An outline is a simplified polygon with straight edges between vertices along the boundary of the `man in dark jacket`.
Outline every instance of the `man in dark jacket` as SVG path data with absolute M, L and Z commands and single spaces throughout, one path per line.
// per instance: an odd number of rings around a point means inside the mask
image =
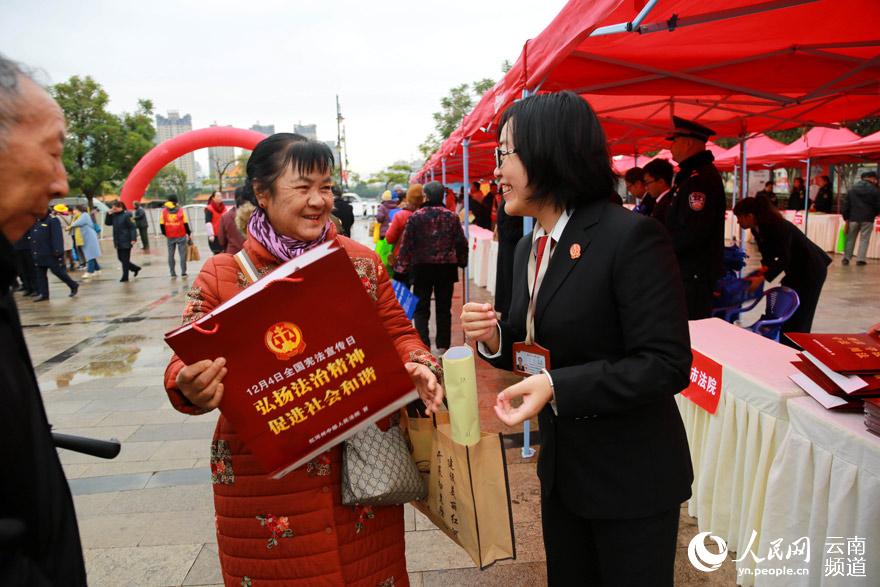
M 351 237 L 351 228 L 354 222 L 354 216 L 352 206 L 342 198 L 342 189 L 337 185 L 332 185 L 332 191 L 334 198 L 334 202 L 332 214 L 338 218 L 342 226 L 342 234 L 347 237 Z
M 848 265 L 853 255 L 856 239 L 860 239 L 857 261 L 857 265 L 866 265 L 866 259 L 875 217 L 880 213 L 880 191 L 877 186 L 878 182 L 877 172 L 871 171 L 861 174 L 861 181 L 857 182 L 848 192 L 843 204 L 841 212 L 846 225 L 846 239 L 845 252 L 842 264 Z
M 714 131 L 695 122 L 673 116 L 675 132 L 667 139 L 673 141 L 670 150 L 680 170 L 675 176 L 670 193 L 655 205 L 654 217 L 663 222 L 671 234 L 685 289 L 689 320 L 708 318 L 711 313 L 714 284 L 723 273 L 724 230 L 726 201 L 721 176 L 714 164 L 714 156 L 706 147 L 706 143 Z M 664 201 L 669 198 L 668 209 L 664 210 Z
M 149 225 L 146 211 L 140 203 L 136 201 L 134 204 L 134 219 L 136 227 L 138 230 L 142 243 L 142 249 L 148 251 L 150 247 L 148 233 L 148 227 Z
M 38 295 L 37 288 L 36 273 L 33 260 L 32 245 L 30 229 L 21 238 L 14 243 L 15 264 L 16 270 L 21 281 L 21 287 L 24 297 L 34 296 Z
M 34 299 L 34 303 L 49 300 L 49 286 L 47 276 L 47 271 L 51 271 L 56 277 L 69 286 L 70 292 L 69 296 L 73 297 L 77 294 L 79 286 L 67 273 L 64 263 L 64 246 L 61 223 L 58 218 L 51 214 L 51 210 L 47 209 L 46 215 L 34 224 L 31 233 L 33 261 L 36 268 L 36 280 L 38 296 Z
M 451 341 L 451 304 L 454 285 L 458 280 L 458 268 L 468 266 L 468 245 L 457 215 L 445 208 L 443 200 L 445 192 L 442 184 L 435 181 L 425 185 L 423 189 L 426 199 L 425 204 L 408 219 L 407 226 L 402 238 L 394 270 L 400 273 L 410 273 L 413 281 L 413 292 L 419 299 L 413 318 L 416 329 L 425 345 L 430 346 L 429 330 L 430 308 L 432 293 L 435 300 L 436 348 L 442 352 L 449 348 Z
M 137 241 L 138 235 L 134 220 L 127 210 L 124 202 L 118 200 L 113 203 L 111 210 L 106 216 L 105 225 L 113 227 L 113 242 L 117 252 L 117 256 L 122 265 L 122 277 L 119 282 L 129 282 L 129 269 L 136 277 L 142 268 L 130 261 L 132 247 Z
M 73 502 L 54 444 L 10 287 L 15 276 L 11 243 L 19 240 L 35 221 L 45 214 L 51 199 L 66 196 L 68 189 L 65 170 L 61 163 L 65 125 L 62 111 L 46 92 L 23 74 L 16 64 L 0 56 L 0 138 L 0 175 L 3 179 L 3 191 L 0 197 L 0 349 L 0 395 L 3 407 L 0 411 L 0 458 L 5 472 L 0 477 L 0 585 L 16 587 L 62 585 L 76 587 L 86 586 L 86 577 Z

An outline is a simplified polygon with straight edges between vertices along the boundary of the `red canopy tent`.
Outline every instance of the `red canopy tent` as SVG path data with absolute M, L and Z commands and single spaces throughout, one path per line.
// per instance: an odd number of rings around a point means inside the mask
M 755 164 L 757 158 L 766 154 L 778 151 L 786 147 L 784 143 L 774 140 L 764 134 L 760 134 L 756 136 L 746 140 L 747 158 L 747 165 L 751 166 Z M 741 146 L 737 145 L 716 156 L 716 165 L 719 169 L 726 170 L 731 170 L 736 166 L 741 165 Z
M 850 144 L 860 139 L 859 135 L 846 128 L 815 127 L 793 142 L 778 149 L 760 154 L 751 154 L 748 160 L 749 164 L 780 166 L 793 163 L 799 163 L 816 156 L 816 150 L 820 148 L 831 148 Z
M 498 114 L 524 91 L 574 90 L 584 96 L 598 113 L 614 153 L 630 154 L 654 149 L 667 130 L 672 113 L 700 121 L 725 136 L 745 136 L 769 130 L 854 120 L 880 112 L 880 35 L 865 14 L 872 14 L 877 0 L 672 0 L 653 3 L 571 0 L 543 33 L 527 43 L 513 70 L 491 90 L 464 121 L 460 138 L 446 143 L 440 150 L 444 157 L 458 156 L 461 144 L 482 129 L 490 129 Z M 637 34 L 609 34 L 622 31 L 616 22 L 637 21 L 629 27 Z M 638 21 L 647 5 L 647 17 Z
M 812 153 L 813 157 L 819 159 L 833 157 L 839 160 L 854 161 L 858 161 L 875 160 L 880 159 L 880 131 L 872 134 L 855 141 L 840 145 L 820 146 L 813 148 Z

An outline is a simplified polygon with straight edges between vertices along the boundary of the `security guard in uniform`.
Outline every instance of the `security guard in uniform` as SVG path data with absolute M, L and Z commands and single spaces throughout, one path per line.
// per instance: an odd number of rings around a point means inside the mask
M 684 284 L 689 320 L 710 318 L 714 285 L 723 273 L 724 228 L 726 201 L 721 176 L 714 164 L 714 155 L 706 149 L 706 143 L 714 131 L 698 123 L 673 116 L 674 132 L 666 139 L 672 141 L 670 151 L 680 170 L 675 176 L 671 193 L 665 199 L 669 199 L 668 207 L 659 218 L 671 233 Z

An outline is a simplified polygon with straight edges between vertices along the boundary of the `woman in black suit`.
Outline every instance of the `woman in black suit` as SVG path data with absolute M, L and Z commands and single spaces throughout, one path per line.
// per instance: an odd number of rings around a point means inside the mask
M 781 284 L 796 290 L 801 304 L 792 316 L 782 327 L 782 332 L 810 332 L 815 312 L 831 259 L 822 249 L 806 237 L 800 229 L 783 217 L 779 211 L 760 198 L 747 198 L 740 201 L 733 209 L 741 228 L 752 230 L 762 257 L 762 266 L 751 279 L 750 291 L 754 291 L 764 281 L 771 281 L 784 272 Z M 784 336 L 780 341 L 790 346 L 796 346 Z
M 537 468 L 542 490 L 542 519 L 550 585 L 672 585 L 680 504 L 690 497 L 693 475 L 685 431 L 673 396 L 688 386 L 691 359 L 684 292 L 669 234 L 656 220 L 630 212 L 607 201 L 616 184 L 601 126 L 589 105 L 573 92 L 532 96 L 511 106 L 502 116 L 495 170 L 509 215 L 536 217 L 535 233 L 520 239 L 515 254 L 512 298 L 508 319 L 498 322 L 490 304 L 468 303 L 462 310 L 462 326 L 469 339 L 478 343 L 481 356 L 498 368 L 512 370 L 514 344 L 523 341 L 546 348 L 550 365 L 498 394 L 495 411 L 502 422 L 512 427 L 538 414 L 541 432 L 541 452 Z M 514 398 L 522 398 L 522 405 L 513 408 Z

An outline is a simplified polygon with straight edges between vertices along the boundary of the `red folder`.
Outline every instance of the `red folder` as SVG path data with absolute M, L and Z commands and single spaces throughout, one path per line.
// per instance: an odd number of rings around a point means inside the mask
M 333 243 L 328 243 L 287 262 L 199 320 L 166 334 L 166 341 L 186 364 L 222 356 L 227 359 L 228 372 L 224 379 L 224 395 L 219 408 L 254 455 L 275 478 L 282 477 L 348 437 L 418 397 L 411 380 L 347 254 Z
M 787 337 L 837 373 L 847 374 L 880 373 L 880 336 L 873 334 L 830 334 L 786 333 Z
M 880 377 L 876 376 L 861 376 L 869 385 L 848 394 L 837 385 L 816 366 L 799 353 L 798 356 L 801 361 L 792 361 L 792 365 L 807 376 L 826 392 L 839 397 L 849 398 L 858 397 L 880 397 Z

